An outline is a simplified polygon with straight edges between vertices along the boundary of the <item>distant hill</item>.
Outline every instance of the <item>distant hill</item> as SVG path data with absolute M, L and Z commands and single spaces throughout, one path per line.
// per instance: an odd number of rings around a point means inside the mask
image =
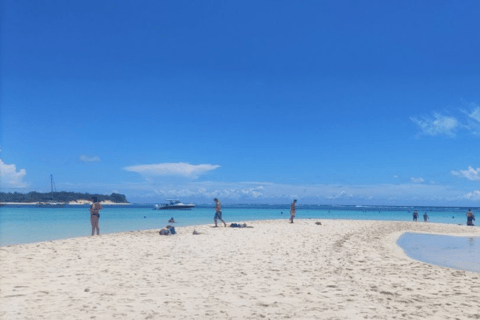
M 98 199 L 98 201 L 102 201 L 109 200 L 116 203 L 128 203 L 128 202 L 124 194 L 113 193 L 110 195 L 95 194 L 83 193 L 67 192 L 61 191 L 63 192 L 53 192 L 53 200 L 60 202 L 66 202 L 78 200 L 91 200 L 95 195 Z M 43 202 L 47 201 L 52 200 L 52 192 L 45 193 L 35 192 L 31 192 L 24 194 L 16 192 L 12 193 L 6 193 L 0 192 L 0 202 L 24 202 L 22 203 L 30 202 Z

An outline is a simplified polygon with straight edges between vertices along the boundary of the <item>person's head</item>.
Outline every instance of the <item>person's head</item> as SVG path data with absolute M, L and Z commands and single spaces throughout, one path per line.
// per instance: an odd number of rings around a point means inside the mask
M 216 198 L 213 199 L 215 200 L 213 201 L 218 202 L 218 199 Z
M 471 207 L 470 209 L 469 207 L 469 211 L 472 211 Z
M 98 198 L 96 196 L 92 197 L 93 204 L 94 203 L 98 202 Z
M 297 201 L 298 200 L 294 199 L 293 202 L 296 203 Z

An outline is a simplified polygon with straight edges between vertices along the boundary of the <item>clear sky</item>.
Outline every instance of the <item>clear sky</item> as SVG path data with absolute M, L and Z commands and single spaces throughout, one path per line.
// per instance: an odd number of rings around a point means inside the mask
M 0 167 L 2 192 L 50 191 L 50 173 L 55 178 L 57 190 L 125 194 L 130 202 L 155 203 L 171 197 L 208 204 L 216 196 L 226 203 L 286 203 L 297 197 L 299 204 L 480 205 L 480 2 L 476 1 L 179 1 L 23 1 L 5 0 L 1 2 L 0 100 L 1 106 Z

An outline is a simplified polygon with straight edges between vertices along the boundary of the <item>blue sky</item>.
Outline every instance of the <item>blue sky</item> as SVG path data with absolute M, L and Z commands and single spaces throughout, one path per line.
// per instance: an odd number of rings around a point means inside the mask
M 0 182 L 3 191 L 50 191 L 49 176 L 53 173 L 58 190 L 125 194 L 131 202 L 154 203 L 172 197 L 208 204 L 216 196 L 226 203 L 287 203 L 294 197 L 304 204 L 480 205 L 480 40 L 479 1 L 262 1 L 144 1 L 139 4 L 129 1 L 41 1 L 3 1 L 1 13 L 1 91 Z

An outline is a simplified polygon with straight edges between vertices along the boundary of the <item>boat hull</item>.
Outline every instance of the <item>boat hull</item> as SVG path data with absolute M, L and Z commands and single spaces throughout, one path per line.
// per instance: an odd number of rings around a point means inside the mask
M 195 207 L 194 205 L 184 205 L 180 206 L 164 206 L 158 207 L 157 211 L 158 210 L 189 210 Z

